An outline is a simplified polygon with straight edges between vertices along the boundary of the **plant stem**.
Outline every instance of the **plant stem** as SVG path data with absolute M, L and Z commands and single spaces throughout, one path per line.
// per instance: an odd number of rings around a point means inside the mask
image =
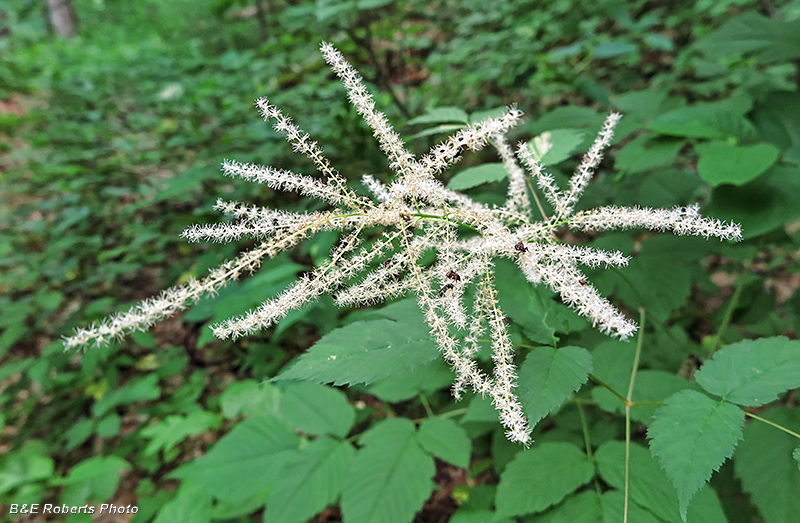
M 629 502 L 630 480 L 630 456 L 631 434 L 631 423 L 630 412 L 632 405 L 632 396 L 643 343 L 646 315 L 646 310 L 640 307 L 640 325 L 631 377 L 625 403 L 625 474 L 624 497 L 624 510 L 623 523 L 628 523 Z
M 744 411 L 745 415 L 762 422 L 774 427 L 782 431 L 795 437 L 796 438 L 800 439 L 800 434 L 780 425 L 776 423 L 751 413 L 747 411 Z
M 594 463 L 594 459 L 592 449 L 591 436 L 585 412 L 581 402 L 575 402 L 578 411 L 584 438 L 585 447 L 587 456 L 590 462 Z M 602 495 L 602 490 L 597 475 L 594 475 L 594 482 L 598 495 Z

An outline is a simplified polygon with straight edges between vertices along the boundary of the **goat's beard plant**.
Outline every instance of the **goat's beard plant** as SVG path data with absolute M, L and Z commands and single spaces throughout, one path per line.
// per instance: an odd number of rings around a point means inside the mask
M 211 327 L 219 339 L 237 338 L 268 327 L 323 294 L 333 294 L 339 306 L 372 304 L 413 292 L 443 357 L 456 374 L 452 392 L 457 399 L 466 388 L 490 397 L 510 440 L 528 445 L 531 431 L 515 391 L 517 378 L 512 345 L 493 283 L 493 258 L 504 257 L 514 260 L 531 284 L 545 284 L 603 333 L 626 340 L 638 327 L 600 294 L 578 267 L 625 266 L 629 259 L 620 252 L 565 244 L 554 234 L 561 228 L 583 231 L 637 228 L 735 240 L 741 239 L 740 226 L 700 216 L 697 206 L 657 209 L 607 206 L 576 212 L 575 208 L 611 140 L 620 115 L 612 112 L 564 191 L 560 189 L 524 143 L 513 152 L 504 135 L 520 121 L 521 113 L 515 108 L 462 129 L 416 160 L 376 106 L 357 72 L 335 48 L 325 42 L 321 53 L 347 89 L 350 101 L 369 126 L 397 177 L 387 186 L 367 175 L 362 178 L 373 199 L 356 194 L 325 158 L 320 147 L 265 97 L 256 101 L 264 120 L 274 122 L 274 129 L 316 165 L 324 180 L 273 168 L 225 160 L 224 174 L 317 198 L 329 204 L 333 210 L 297 214 L 220 199 L 215 207 L 236 221 L 210 225 L 196 225 L 182 232 L 187 240 L 227 242 L 250 236 L 260 241 L 256 247 L 210 271 L 205 278 L 170 288 L 159 295 L 87 328 L 79 328 L 65 342 L 66 348 L 99 346 L 137 330 L 144 330 L 181 310 L 203 296 L 215 294 L 224 284 L 258 268 L 264 259 L 291 248 L 319 230 L 346 231 L 325 262 L 255 309 Z M 447 188 L 434 176 L 459 160 L 464 149 L 479 150 L 490 143 L 497 149 L 509 179 L 508 197 L 502 206 L 486 206 Z M 553 209 L 549 218 L 539 204 L 540 221 L 535 218 L 522 164 Z M 493 368 L 490 376 L 474 360 L 487 330 L 491 341 Z M 438 261 L 427 265 L 421 263 L 424 252 L 435 249 Z M 377 239 L 365 243 L 365 231 L 381 230 Z M 472 304 L 465 303 L 465 289 L 474 285 Z

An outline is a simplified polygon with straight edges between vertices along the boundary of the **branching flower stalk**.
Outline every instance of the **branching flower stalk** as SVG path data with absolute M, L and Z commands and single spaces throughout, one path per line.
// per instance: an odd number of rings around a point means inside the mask
M 559 230 L 596 231 L 635 228 L 733 240 L 741 239 L 740 226 L 700 216 L 698 206 L 658 209 L 607 206 L 576 212 L 576 206 L 609 145 L 620 114 L 609 114 L 599 135 L 579 165 L 566 190 L 561 190 L 523 142 L 513 151 L 505 136 L 519 121 L 522 113 L 512 107 L 499 117 L 489 118 L 461 129 L 419 159 L 412 155 L 374 102 L 360 76 L 335 48 L 324 42 L 322 55 L 346 87 L 350 100 L 372 131 L 396 176 L 388 186 L 367 175 L 362 179 L 373 198 L 358 195 L 325 157 L 319 145 L 264 97 L 255 102 L 263 117 L 299 152 L 312 160 L 322 177 L 303 176 L 284 170 L 224 160 L 225 175 L 316 198 L 330 205 L 330 211 L 295 213 L 219 200 L 215 208 L 234 220 L 230 222 L 189 227 L 182 235 L 190 241 L 228 242 L 252 236 L 261 243 L 211 271 L 205 278 L 179 285 L 90 327 L 78 329 L 65 342 L 66 349 L 103 345 L 138 330 L 144 330 L 259 267 L 263 260 L 293 247 L 306 238 L 324 229 L 344 232 L 326 261 L 254 310 L 211 326 L 219 339 L 235 339 L 264 329 L 323 294 L 333 294 L 339 306 L 373 304 L 410 293 L 415 295 L 444 360 L 455 370 L 453 393 L 458 398 L 466 388 L 491 397 L 510 440 L 528 445 L 531 431 L 515 391 L 517 376 L 506 319 L 499 307 L 493 282 L 494 258 L 512 258 L 531 284 L 544 284 L 560 295 L 561 299 L 606 334 L 627 340 L 638 326 L 612 305 L 587 279 L 580 267 L 624 267 L 630 259 L 619 252 L 562 243 L 554 233 Z M 510 179 L 507 200 L 503 206 L 486 206 L 447 188 L 434 176 L 460 160 L 465 150 L 478 151 L 490 143 L 496 148 Z M 538 187 L 553 210 L 552 216 L 535 219 L 525 170 Z M 489 332 L 494 370 L 489 374 L 479 366 L 474 356 L 482 349 L 478 339 Z M 434 249 L 438 261 L 424 266 L 423 255 Z M 365 242 L 363 231 L 382 231 L 377 240 Z M 471 304 L 466 303 L 466 288 L 474 287 Z

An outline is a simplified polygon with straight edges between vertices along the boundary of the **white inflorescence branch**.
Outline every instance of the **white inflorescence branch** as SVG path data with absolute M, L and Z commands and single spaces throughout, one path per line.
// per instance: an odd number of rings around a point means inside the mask
M 697 206 L 658 209 L 608 206 L 574 212 L 610 141 L 621 115 L 612 112 L 564 191 L 560 189 L 523 142 L 513 154 L 505 135 L 520 121 L 521 113 L 514 107 L 502 115 L 463 128 L 416 160 L 375 103 L 358 73 L 331 44 L 322 44 L 323 56 L 345 86 L 350 100 L 372 131 L 396 176 L 388 185 L 366 174 L 362 180 L 373 198 L 358 195 L 326 158 L 320 146 L 264 97 L 255 102 L 263 117 L 299 152 L 311 159 L 322 177 L 304 176 L 288 171 L 230 160 L 223 162 L 224 174 L 317 199 L 331 206 L 329 210 L 308 213 L 290 212 L 218 199 L 214 208 L 235 221 L 189 227 L 182 235 L 190 241 L 230 242 L 244 238 L 255 238 L 261 243 L 210 272 L 205 278 L 177 286 L 92 326 L 77 329 L 65 342 L 65 348 L 99 346 L 146 328 L 184 309 L 202 297 L 212 295 L 229 282 L 258 269 L 263 259 L 287 250 L 318 231 L 340 231 L 344 234 L 325 262 L 252 311 L 211 326 L 215 335 L 223 339 L 249 335 L 275 324 L 286 315 L 325 294 L 334 294 L 338 306 L 372 304 L 413 292 L 440 352 L 455 374 L 453 393 L 458 398 L 466 388 L 490 397 L 510 440 L 529 444 L 531 430 L 515 391 L 517 379 L 514 352 L 504 313 L 499 308 L 494 283 L 494 257 L 512 258 L 531 284 L 545 284 L 603 333 L 626 340 L 638 327 L 597 291 L 578 267 L 625 267 L 629 259 L 620 252 L 560 242 L 554 232 L 565 227 L 583 232 L 641 228 L 670 233 L 741 240 L 741 226 L 701 216 Z M 477 150 L 493 144 L 509 177 L 507 200 L 503 206 L 490 207 L 444 187 L 435 175 L 459 160 L 465 150 Z M 526 176 L 530 176 L 555 213 L 541 221 L 534 218 Z M 489 333 L 493 370 L 486 372 L 474 357 L 481 349 L 480 338 Z M 424 253 L 437 250 L 437 261 L 426 265 Z M 384 232 L 373 240 L 376 226 Z M 473 230 L 467 237 L 459 234 L 466 229 Z

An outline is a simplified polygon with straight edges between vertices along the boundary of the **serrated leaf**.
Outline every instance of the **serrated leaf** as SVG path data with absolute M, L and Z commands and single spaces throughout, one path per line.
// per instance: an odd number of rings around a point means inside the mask
M 288 386 L 281 401 L 281 411 L 283 418 L 293 426 L 308 434 L 319 435 L 330 434 L 342 437 L 347 435 L 355 420 L 355 411 L 341 391 L 314 383 L 302 382 Z
M 418 441 L 422 448 L 436 457 L 462 468 L 468 467 L 471 453 L 471 442 L 464 429 L 450 419 L 438 417 L 424 419 L 419 428 Z
M 502 163 L 486 163 L 481 165 L 464 169 L 453 176 L 447 184 L 448 189 L 459 191 L 475 187 L 483 184 L 496 182 L 504 180 L 508 175 Z
M 421 507 L 432 491 L 432 478 L 435 472 L 434 460 L 419 447 L 413 424 L 406 418 L 394 418 L 379 423 L 361 437 L 361 443 L 365 446 L 357 454 L 350 469 L 349 480 L 342 493 L 341 508 L 344 519 L 350 523 L 407 523 Z
M 398 403 L 416 397 L 420 394 L 429 394 L 451 386 L 453 380 L 453 373 L 443 360 L 439 358 L 412 369 L 398 369 L 398 373 L 390 379 L 379 380 L 369 386 L 368 392 L 385 401 L 392 403 Z
M 695 376 L 696 382 L 709 392 L 733 403 L 749 406 L 759 406 L 777 399 L 779 395 L 787 390 L 800 387 L 800 341 L 781 337 L 746 340 L 726 346 L 715 353 L 713 358 L 705 363 Z
M 244 380 L 232 383 L 220 396 L 221 413 L 228 419 L 232 419 L 240 415 L 251 417 L 255 415 L 278 415 L 281 395 L 281 391 L 274 385 L 267 382 L 259 383 L 254 380 Z
M 570 157 L 585 140 L 585 132 L 572 129 L 555 129 L 541 133 L 528 142 L 528 147 L 534 157 L 540 160 L 543 165 L 557 165 Z
M 529 353 L 519 371 L 519 394 L 531 428 L 547 415 L 556 410 L 580 388 L 588 380 L 588 373 L 592 372 L 592 356 L 586 349 L 575 347 L 564 347 L 557 350 L 549 347 L 538 347 Z
M 512 516 L 540 512 L 557 503 L 589 481 L 593 477 L 594 468 L 585 453 L 576 446 L 566 443 L 543 443 L 528 450 L 520 452 L 506 467 L 499 481 L 496 500 L 497 510 L 499 514 Z
M 348 480 L 348 474 L 355 452 L 350 443 L 333 441 L 327 438 L 321 438 L 312 442 L 306 447 L 288 457 L 280 475 L 281 479 L 268 494 L 264 522 L 277 523 L 290 523 L 307 521 L 315 514 L 334 502 Z
M 180 478 L 194 481 L 208 493 L 219 499 L 232 502 L 245 500 L 264 491 L 279 480 L 278 472 L 284 460 L 298 447 L 300 440 L 296 433 L 281 420 L 273 416 L 251 418 L 238 425 L 227 435 L 218 441 L 203 457 L 181 467 L 169 474 L 169 478 Z
M 726 142 L 715 141 L 710 143 L 700 144 L 695 146 L 699 153 L 697 167 L 698 173 L 703 180 L 714 186 L 725 184 L 742 185 L 756 178 L 765 172 L 777 161 L 780 151 L 774 145 L 767 143 L 762 143 L 744 146 L 740 145 L 732 145 Z
M 153 523 L 205 523 L 211 521 L 212 498 L 208 493 L 191 481 L 182 482 L 177 494 L 160 509 Z
M 736 453 L 734 463 L 736 475 L 741 479 L 744 490 L 750 494 L 750 499 L 757 506 L 766 523 L 796 523 L 800 514 L 800 471 L 796 463 L 792 458 L 792 449 L 798 444 L 796 438 L 762 422 L 755 420 L 749 422 L 744 431 L 744 439 Z M 800 433 L 800 410 L 793 408 L 775 407 L 758 414 L 763 418 Z M 800 448 L 794 450 L 794 459 L 800 458 Z
M 675 487 L 670 483 L 664 470 L 646 448 L 633 442 L 630 448 L 630 495 L 631 499 L 663 520 L 672 523 L 681 522 L 681 517 L 678 506 L 678 496 Z M 610 441 L 603 444 L 594 454 L 599 474 L 606 483 L 617 489 L 624 490 L 625 458 L 625 443 L 620 441 Z M 711 486 L 705 485 L 692 500 L 688 507 L 687 518 L 688 523 L 727 523 L 721 504 Z M 630 521 L 638 521 L 638 518 L 629 518 Z M 610 521 L 621 521 L 620 519 Z
M 422 319 L 420 313 L 416 312 L 417 316 L 410 315 L 402 321 L 383 319 L 356 322 L 334 330 L 322 338 L 287 369 L 273 380 L 303 380 L 340 385 L 350 385 L 358 383 L 370 383 L 380 379 L 392 378 L 395 369 L 405 369 L 414 368 L 438 357 L 438 352 Z
M 651 451 L 658 459 L 678 493 L 681 516 L 685 521 L 688 503 L 694 495 L 731 454 L 741 438 L 745 414 L 735 405 L 715 401 L 698 392 L 688 390 L 671 395 L 655 415 L 655 420 L 648 429 Z

